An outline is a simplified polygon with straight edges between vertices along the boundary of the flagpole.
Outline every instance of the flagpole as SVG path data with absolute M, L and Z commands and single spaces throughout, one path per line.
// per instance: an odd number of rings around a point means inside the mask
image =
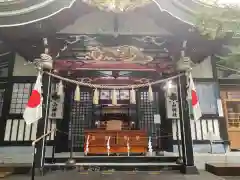
M 48 123 L 49 109 L 50 101 L 51 87 L 52 77 L 48 77 L 44 73 L 42 77 L 43 79 L 42 83 L 43 82 L 42 86 L 43 92 L 43 96 L 45 96 L 42 103 L 43 103 L 45 110 L 42 115 L 43 115 L 44 119 L 44 126 L 43 131 L 45 135 L 47 132 Z M 48 69 L 51 73 L 53 61 L 51 56 L 47 55 L 49 54 L 49 47 L 48 40 L 47 38 L 43 38 L 44 52 L 45 53 L 41 54 L 41 59 L 40 64 L 38 64 L 39 71 L 42 71 L 41 74 L 43 71 L 44 69 Z M 45 147 L 46 137 L 44 137 L 42 141 L 41 156 L 41 167 L 43 167 L 45 158 Z M 46 67 L 45 64 L 50 62 L 51 66 Z M 44 81 L 45 77 L 47 79 Z M 46 92 L 46 97 L 45 95 Z M 47 84 L 47 88 L 46 86 Z
M 47 84 L 47 93 L 45 98 L 44 109 L 45 107 L 44 116 L 44 134 L 48 133 L 47 132 L 48 122 L 49 108 L 50 100 L 51 86 L 51 82 L 52 78 L 50 77 L 48 77 Z M 42 143 L 42 147 L 41 166 L 42 168 L 44 163 L 45 149 L 46 149 L 45 145 L 46 139 L 48 137 L 44 137 Z M 47 76 L 43 74 L 43 78 L 44 80 L 46 76 L 47 78 Z M 44 86 L 43 89 L 45 89 Z M 44 81 L 43 82 L 44 84 Z

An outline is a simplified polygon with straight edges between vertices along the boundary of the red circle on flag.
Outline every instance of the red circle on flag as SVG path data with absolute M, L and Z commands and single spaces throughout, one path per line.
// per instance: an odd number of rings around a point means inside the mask
M 41 95 L 40 94 L 37 90 L 33 90 L 28 102 L 27 106 L 31 108 L 35 108 L 36 107 L 40 104 L 41 100 Z
M 196 92 L 197 91 L 192 90 L 192 106 L 195 106 L 198 102 L 198 98 Z

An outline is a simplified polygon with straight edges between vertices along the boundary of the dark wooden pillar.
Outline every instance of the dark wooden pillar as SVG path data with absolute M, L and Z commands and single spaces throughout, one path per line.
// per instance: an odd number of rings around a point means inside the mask
M 160 149 L 164 151 L 173 152 L 173 137 L 168 135 L 172 134 L 172 120 L 167 118 L 166 108 L 165 97 L 165 91 L 161 88 L 159 88 L 159 111 L 161 118 L 161 122 L 160 126 L 158 130 L 159 131 L 158 134 L 160 137 Z
M 193 145 L 191 133 L 191 128 L 189 112 L 189 108 L 187 98 L 187 76 L 184 74 L 178 78 L 178 94 L 179 100 L 180 120 L 181 137 L 182 149 L 182 154 L 183 162 L 181 170 L 182 173 L 189 174 L 196 174 L 199 172 L 198 171 L 194 164 L 193 147 Z
M 38 138 L 40 137 L 47 132 L 48 122 L 49 107 L 51 92 L 51 83 L 52 77 L 45 74 L 43 74 L 42 81 L 43 85 L 42 90 L 43 88 L 43 106 L 42 119 L 39 120 L 38 123 L 36 138 Z M 36 151 L 35 160 L 36 168 L 42 168 L 43 166 L 45 154 L 45 150 L 46 138 L 42 138 L 36 145 Z
M 135 127 L 136 129 L 140 129 L 140 125 L 141 111 L 140 103 L 141 99 L 141 94 L 140 90 L 136 90 L 136 115 L 137 121 L 135 123 Z
M 132 125 L 133 124 L 129 124 L 131 127 L 132 128 L 136 129 L 134 128 L 136 128 L 137 120 L 137 116 L 136 109 L 137 109 L 135 104 L 131 104 L 129 101 L 128 117 L 129 115 L 129 123 L 133 123 L 131 122 L 135 123 Z
M 69 135 L 62 132 L 64 132 L 68 133 L 69 131 L 70 112 L 71 108 L 71 88 L 67 82 L 64 86 L 64 102 L 63 115 L 63 119 L 58 122 L 57 123 L 57 129 L 61 131 L 63 131 L 61 132 L 57 132 L 56 137 L 56 153 L 63 152 L 69 152 L 68 141 Z

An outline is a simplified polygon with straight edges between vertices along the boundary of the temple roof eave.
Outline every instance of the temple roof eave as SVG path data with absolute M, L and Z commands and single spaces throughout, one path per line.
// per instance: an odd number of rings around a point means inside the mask
M 32 6 L 25 8 L 20 9 L 16 9 L 13 11 L 4 12 L 0 13 L 0 27 L 16 27 L 30 24 L 38 22 L 47 19 L 51 18 L 55 15 L 60 13 L 66 9 L 72 9 L 74 4 L 76 0 L 59 1 L 53 0 L 52 1 L 52 2 L 47 4 L 44 6 L 40 6 L 41 3 L 32 5 Z M 159 10 L 159 11 L 164 12 L 185 23 L 192 25 L 192 18 L 186 13 L 173 4 L 172 0 L 167 1 L 159 0 L 152 0 Z M 45 2 L 50 1 L 48 0 L 41 0 Z M 34 5 L 34 9 L 33 11 L 33 7 Z M 0 8 L 1 10 L 1 5 Z
M 77 2 L 76 0 L 56 1 L 58 0 L 37 0 L 35 4 L 31 4 L 31 6 L 27 7 L 19 7 L 19 9 L 16 8 L 12 11 L 4 11 L 0 13 L 0 27 L 16 27 L 30 24 L 38 22 L 44 20 L 49 19 L 67 9 L 73 9 L 73 4 L 77 3 L 84 7 L 82 1 Z M 194 26 L 196 19 L 196 13 L 200 12 L 204 9 L 208 9 L 212 7 L 204 4 L 196 0 L 167 0 L 169 1 L 161 0 L 152 0 L 153 4 L 155 4 L 160 11 L 169 15 L 183 23 L 188 24 L 186 25 Z M 10 4 L 8 8 L 11 8 Z M 1 11 L 1 5 L 0 8 Z
M 21 9 L 17 9 L 9 11 L 4 11 L 0 13 L 0 26 L 1 28 L 8 27 L 15 27 L 22 26 L 34 23 L 50 18 L 55 15 L 67 9 L 71 8 L 74 3 L 77 0 L 68 0 L 62 1 L 54 0 L 48 1 L 50 0 L 41 0 L 44 2 L 40 2 L 36 1 L 36 3 L 28 7 L 22 7 Z M 9 8 L 12 8 L 9 4 Z M 1 5 L 0 8 L 1 10 Z
M 36 38 L 36 44 L 40 42 L 42 37 L 45 37 L 49 35 L 49 30 L 52 29 L 53 37 L 56 37 L 56 32 L 60 31 L 59 29 L 66 27 L 75 22 L 78 18 L 82 18 L 87 16 L 92 13 L 100 11 L 98 9 L 88 5 L 80 1 L 76 1 L 74 5 L 69 7 L 69 10 L 64 10 L 62 4 L 55 7 L 62 11 L 43 21 L 39 21 L 39 24 L 34 23 L 16 27 L 10 28 L 0 28 L 2 37 L 7 37 L 5 38 L 11 46 L 19 52 L 20 51 L 28 57 L 25 59 L 32 61 L 35 56 L 41 52 L 42 47 L 34 49 L 32 44 L 35 42 L 26 42 L 24 46 L 22 46 L 23 42 L 21 40 L 22 36 L 26 39 L 30 39 L 31 35 L 35 34 Z M 193 21 L 193 16 L 187 12 L 184 11 L 175 4 L 174 5 L 174 0 L 164 1 L 166 0 L 152 0 L 155 2 L 138 9 L 133 12 L 153 19 L 153 24 L 166 30 L 170 32 L 166 35 L 159 33 L 160 37 L 168 36 L 170 35 L 176 37 L 175 45 L 177 43 L 176 47 L 171 48 L 178 52 L 172 54 L 179 54 L 179 48 L 184 40 L 188 40 L 189 43 L 194 45 L 196 42 L 205 48 L 206 41 L 206 40 L 197 33 L 199 32 L 193 32 L 189 31 L 192 27 L 191 21 Z M 38 8 L 38 14 L 42 15 L 43 9 Z M 70 6 L 70 2 L 74 2 L 74 0 L 67 0 Z M 154 32 L 160 32 L 158 27 Z M 69 16 L 73 16 L 70 22 L 69 20 Z M 203 54 L 209 54 L 205 52 L 204 49 Z M 62 48 L 57 46 L 56 50 L 57 49 Z M 31 15 L 29 14 L 24 14 L 27 16 Z M 133 31 L 131 35 L 135 35 Z M 37 0 L 40 1 L 47 1 L 45 0 Z M 57 1 L 53 0 L 54 4 Z M 52 11 L 56 12 L 56 9 Z M 0 24 L 1 22 L 1 16 L 0 18 Z M 197 50 L 200 47 L 196 47 Z M 181 2 L 185 0 L 180 0 Z M 199 54 L 195 52 L 194 54 Z

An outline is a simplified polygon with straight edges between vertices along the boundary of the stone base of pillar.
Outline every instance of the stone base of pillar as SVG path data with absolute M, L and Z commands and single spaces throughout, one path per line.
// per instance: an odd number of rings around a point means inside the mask
M 36 176 L 44 176 L 46 172 L 46 169 L 42 168 L 35 168 L 34 171 L 35 171 L 34 174 Z M 32 173 L 32 168 L 31 171 L 30 173 Z
M 199 172 L 196 166 L 189 166 L 183 165 L 180 170 L 181 173 L 186 174 L 199 174 Z

